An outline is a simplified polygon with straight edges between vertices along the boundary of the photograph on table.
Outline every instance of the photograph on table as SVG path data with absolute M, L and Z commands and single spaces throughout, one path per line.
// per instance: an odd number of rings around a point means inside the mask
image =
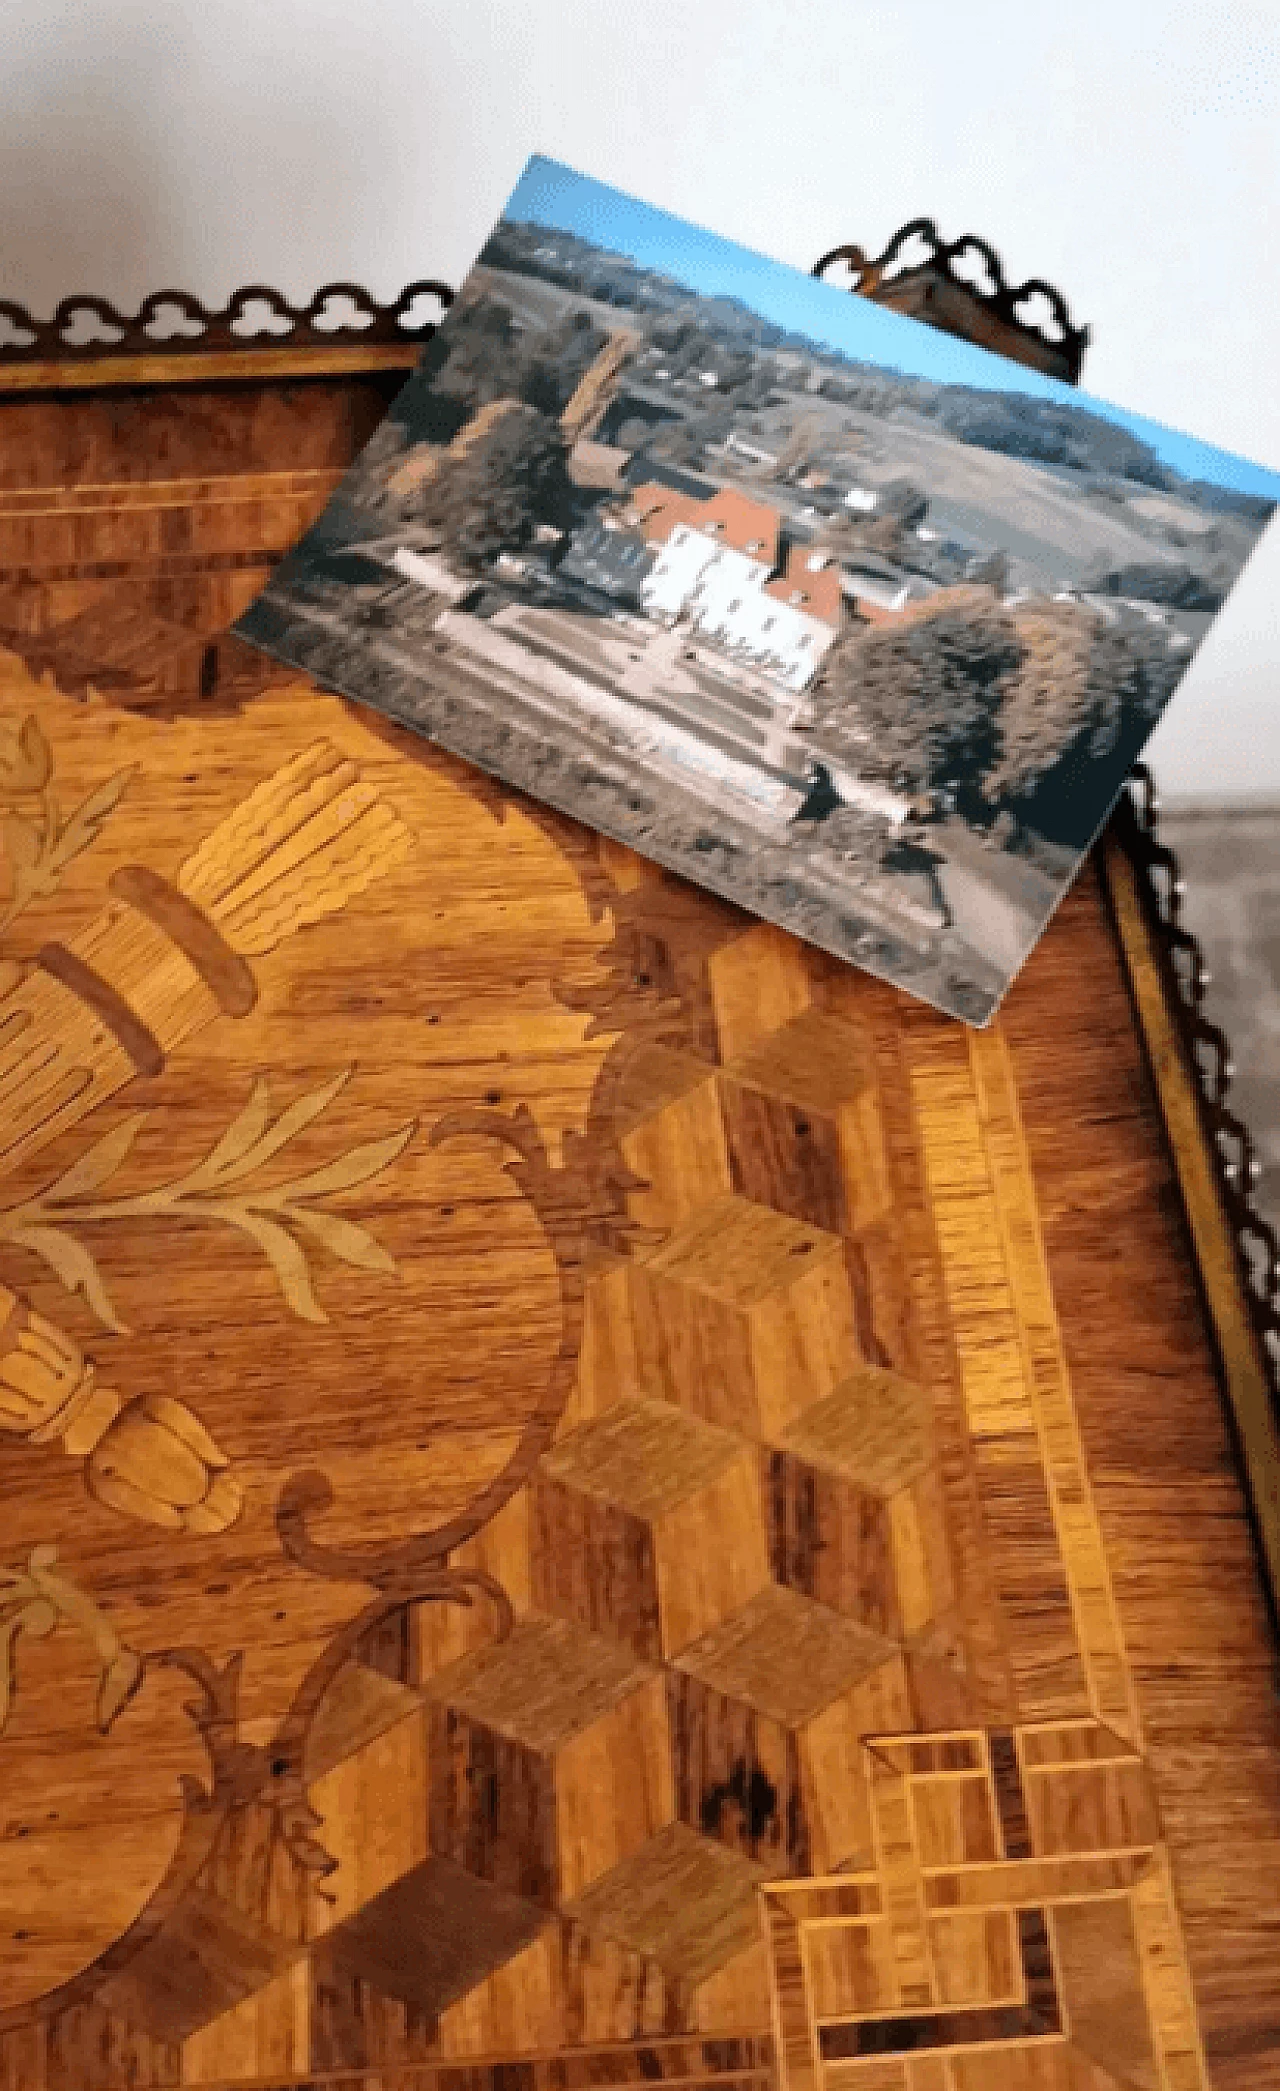
M 697 228 L 544 158 L 533 159 L 412 378 L 334 497 L 235 628 L 256 645 L 723 897 L 979 1026 L 987 1022 L 1042 931 L 1280 501 L 1280 476 Z

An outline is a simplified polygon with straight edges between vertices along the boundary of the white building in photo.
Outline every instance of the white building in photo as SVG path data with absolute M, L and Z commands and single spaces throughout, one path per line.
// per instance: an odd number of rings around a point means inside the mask
M 648 615 L 670 625 L 683 616 L 698 630 L 795 693 L 805 688 L 841 627 L 842 601 L 839 573 L 825 554 L 792 548 L 780 565 L 780 517 L 775 510 L 732 489 L 722 489 L 705 503 L 656 485 L 637 490 L 634 512 L 658 557 L 642 588 L 642 605 Z
M 825 555 L 795 549 L 789 554 L 784 570 L 759 588 L 741 593 L 713 606 L 710 601 L 696 613 L 699 627 L 732 651 L 740 650 L 794 693 L 806 688 L 841 626 L 841 590 L 838 572 Z
M 761 588 L 778 565 L 779 519 L 777 512 L 728 488 L 704 502 L 658 487 L 639 489 L 634 501 L 648 540 L 658 548 L 658 557 L 644 589 L 643 606 L 649 615 L 669 623 L 688 610 L 695 592 L 716 611 L 723 612 L 725 603 L 737 593 Z

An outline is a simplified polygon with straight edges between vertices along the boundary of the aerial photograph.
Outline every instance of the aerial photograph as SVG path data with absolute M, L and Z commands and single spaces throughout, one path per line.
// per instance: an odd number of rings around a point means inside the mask
M 327 507 L 236 627 L 252 643 L 743 907 L 977 1025 L 986 1023 L 1040 934 L 1280 500 L 1280 476 L 705 232 L 543 158 L 534 158 L 410 381 Z

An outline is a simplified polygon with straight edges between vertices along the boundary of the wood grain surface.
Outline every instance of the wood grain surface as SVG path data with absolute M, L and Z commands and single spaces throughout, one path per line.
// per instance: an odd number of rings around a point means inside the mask
M 380 415 L 388 381 L 368 373 L 14 397 L 0 409 L 0 1628 L 0 2088 L 11 2091 L 324 2084 L 362 2091 L 564 2091 L 652 2081 L 750 2091 L 1234 2091 L 1280 2083 L 1280 1741 L 1272 1643 L 1190 1244 L 1101 885 L 1087 869 L 990 1030 L 976 1034 L 574 828 L 223 637 Z

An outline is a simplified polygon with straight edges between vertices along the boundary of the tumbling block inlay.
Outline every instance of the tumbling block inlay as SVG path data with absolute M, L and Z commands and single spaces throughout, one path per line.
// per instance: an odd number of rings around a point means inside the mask
M 528 1617 L 518 1621 L 509 1638 L 462 1658 L 424 1688 L 432 1702 L 430 1848 L 485 1880 L 549 1911 L 572 1897 L 643 1843 L 675 1816 L 673 1783 L 662 1677 L 616 1642 L 559 1619 Z
M 549 1924 L 527 1945 L 506 1961 L 481 1983 L 451 2004 L 436 2021 L 435 2037 L 442 2060 L 549 2051 L 560 2039 L 566 2000 L 563 1979 L 563 1925 Z
M 320 1980 L 340 1989 L 344 1982 L 358 1981 L 434 2016 L 462 1997 L 531 1942 L 548 1921 L 543 1909 L 484 1880 L 444 1857 L 434 1855 L 389 1886 L 327 1936 L 316 1962 Z
M 639 1371 L 633 1322 L 632 1267 L 620 1261 L 594 1269 L 585 1288 L 583 1328 L 575 1383 L 555 1434 L 560 1440 L 571 1434 L 579 1425 L 604 1412 L 617 1400 L 639 1391 Z
M 181 2082 L 183 2086 L 219 2085 L 254 2076 L 262 2063 L 283 2078 L 296 2077 L 307 2067 L 311 2045 L 310 2017 L 312 1969 L 301 1959 L 185 2040 L 181 2049 Z
M 299 1943 L 276 1936 L 217 1895 L 195 1887 L 186 1894 L 163 1942 L 146 1944 L 122 1971 L 109 1979 L 98 1992 L 101 2004 L 151 2036 L 166 2042 L 179 2043 L 257 1992 L 303 1954 Z
M 822 1871 L 867 1859 L 870 1827 L 862 1744 L 865 1737 L 895 1726 L 908 1705 L 904 1658 L 889 1642 L 790 1590 L 771 1586 L 679 1657 L 670 1686 L 678 1771 L 678 1811 L 682 1820 L 768 1866 L 783 1862 Z
M 806 1408 L 833 1390 L 857 1356 L 850 1292 L 840 1240 L 828 1233 L 732 1195 L 703 1206 L 645 1261 L 629 1272 L 636 1362 L 642 1388 L 708 1419 L 771 1440 Z
M 517 1612 L 530 1608 L 530 1492 L 519 1490 L 481 1530 L 452 1556 L 453 1565 L 491 1575 L 505 1590 Z M 428 1680 L 458 1660 L 489 1645 L 493 1637 L 492 1619 L 487 1605 L 462 1606 L 427 1603 L 413 1608 L 410 1615 L 411 1673 L 415 1681 Z
M 734 1189 L 748 1198 L 837 1233 L 857 1231 L 882 1219 L 893 1207 L 893 1194 L 876 1090 L 873 1050 L 864 1029 L 815 1009 L 757 1039 L 724 1068 L 721 1084 Z
M 645 1226 L 666 1229 L 678 1224 L 718 1192 L 731 1190 L 728 1155 L 715 1072 L 704 1059 L 658 1044 L 640 1048 L 626 1068 L 618 1104 L 620 1146 L 627 1165 L 645 1184 L 630 1194 L 628 1205 L 630 1216 Z
M 807 1010 L 813 997 L 804 948 L 774 925 L 759 922 L 711 953 L 707 967 L 721 1059 L 730 1061 Z
M 955 1594 L 940 1481 L 935 1467 L 928 1391 L 889 1372 L 868 1365 L 785 1429 L 767 1463 L 771 1558 L 776 1579 L 856 1619 L 874 1631 L 896 1637 L 915 1635 L 949 1606 Z
M 770 1580 L 755 1450 L 740 1439 L 660 1402 L 622 1402 L 575 1432 L 544 1457 L 533 1484 L 534 1601 L 541 1610 L 617 1636 L 650 1661 L 673 1657 L 747 1601 Z
M 881 1499 L 891 1499 L 918 1478 L 933 1456 L 930 1398 L 926 1390 L 890 1372 L 866 1366 L 839 1387 L 827 1400 L 805 1412 L 780 1438 L 781 1445 L 809 1463 L 859 1482 Z
M 416 1693 L 361 1661 L 353 1661 L 339 1670 L 320 1705 L 307 1737 L 304 1767 L 309 1785 L 332 1771 L 342 1762 L 355 1756 L 413 1713 L 421 1714 L 422 1702 Z
M 612 1940 L 658 1962 L 668 1974 L 694 1989 L 736 1956 L 752 1949 L 758 1938 L 756 1890 L 763 1871 L 742 1856 L 676 1822 L 598 1881 L 568 1911 L 593 1935 Z
M 309 1800 L 322 1820 L 325 1845 L 337 1866 L 324 1882 L 324 1895 L 316 1899 L 316 1929 L 335 1926 L 417 1865 L 427 1855 L 428 1755 L 428 1714 L 421 1697 L 391 1683 L 388 1689 L 370 1688 L 362 1676 L 359 1691 L 331 1692 L 329 1741 L 336 1745 L 339 1718 L 381 1720 L 399 1703 L 401 1714 L 363 1738 L 309 1786 Z M 353 1741 L 360 1737 L 360 1729 L 352 1727 Z

